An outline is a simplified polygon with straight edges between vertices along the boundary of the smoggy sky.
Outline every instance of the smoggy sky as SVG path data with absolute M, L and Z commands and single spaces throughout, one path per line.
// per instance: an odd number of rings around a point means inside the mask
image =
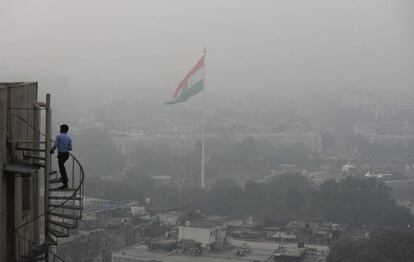
M 202 54 L 203 47 L 207 46 L 207 88 L 215 97 L 222 94 L 275 95 L 281 92 L 301 92 L 318 89 L 355 88 L 393 92 L 397 90 L 414 91 L 414 5 L 411 0 L 250 0 L 80 0 L 63 1 L 53 0 L 0 0 L 0 76 L 9 81 L 10 75 L 26 76 L 58 76 L 68 79 L 70 87 L 87 90 L 99 88 L 103 92 L 109 92 L 126 86 L 146 90 L 156 89 L 169 96 L 179 81 Z

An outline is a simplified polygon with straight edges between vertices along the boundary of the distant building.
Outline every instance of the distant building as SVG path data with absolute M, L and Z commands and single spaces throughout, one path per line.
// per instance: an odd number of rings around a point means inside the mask
M 140 146 L 145 146 L 150 149 L 155 150 L 163 149 L 181 155 L 194 151 L 201 142 L 201 138 L 200 129 L 190 125 L 189 127 L 190 131 L 181 128 L 177 129 L 171 129 L 170 133 L 166 132 L 162 129 L 158 129 L 149 131 L 139 127 L 127 131 L 115 129 L 110 131 L 109 134 L 114 141 L 118 152 L 124 154 L 128 154 L 134 151 Z M 235 142 L 239 142 L 250 137 L 260 141 L 265 141 L 275 146 L 285 145 L 284 146 L 300 145 L 312 152 L 322 152 L 322 137 L 320 132 L 316 130 L 311 130 L 304 128 L 296 128 L 280 132 L 274 132 L 268 129 L 248 131 L 242 130 L 238 130 L 227 137 Z M 206 140 L 216 140 L 222 138 L 222 134 L 218 132 L 211 132 L 207 131 L 206 136 Z
M 150 134 L 144 133 L 137 131 L 125 132 L 115 131 L 111 131 L 110 134 L 112 139 L 114 140 L 117 151 L 122 154 L 129 154 L 137 150 L 139 146 L 144 146 L 150 149 L 155 150 L 164 149 L 180 155 L 190 152 L 195 149 L 201 138 L 199 134 Z
M 226 234 L 226 227 L 223 223 L 216 221 L 198 221 L 193 223 L 187 222 L 187 226 L 179 226 L 179 230 L 178 239 L 181 240 L 193 240 L 196 242 L 201 243 L 203 247 L 209 247 L 215 243 L 221 243 L 225 240 Z
M 312 152 L 322 153 L 322 136 L 320 132 L 315 130 L 309 130 L 300 128 L 302 129 L 294 129 L 281 132 L 252 133 L 240 133 L 232 135 L 236 141 L 241 141 L 247 138 L 251 137 L 260 141 L 265 141 L 272 145 L 277 146 L 287 146 L 300 145 Z
M 408 145 L 410 141 L 414 141 L 414 134 L 406 133 L 378 133 L 377 129 L 373 126 L 367 124 L 359 123 L 355 123 L 354 126 L 354 135 L 361 135 L 365 137 L 369 142 L 374 144 L 397 145 Z
M 160 222 L 167 225 L 172 226 L 173 226 L 177 225 L 179 217 L 180 217 L 182 213 L 178 212 L 171 212 L 169 213 L 163 214 L 159 214 L 158 217 Z
M 151 179 L 153 181 L 158 185 L 167 185 L 171 183 L 172 179 L 172 177 L 171 176 L 163 175 L 159 175 L 157 176 L 152 176 Z
M 349 109 L 361 109 L 372 114 L 377 118 L 383 116 L 393 116 L 397 114 L 404 113 L 414 113 L 414 101 L 413 97 L 405 96 L 387 95 L 389 96 L 380 96 L 376 94 L 365 92 L 361 90 L 353 90 L 347 89 L 341 93 L 341 103 L 344 108 Z
M 157 250 L 151 249 L 146 245 L 138 244 L 117 251 L 112 254 L 112 262 L 147 262 L 151 261 L 164 262 L 244 262 L 269 262 L 273 261 L 274 253 L 276 247 L 275 243 L 247 241 L 240 242 L 241 241 L 235 243 L 232 247 L 218 251 L 212 250 L 203 254 L 195 255 L 188 254 L 184 255 L 180 250 L 173 251 L 165 250 Z M 240 253 L 240 250 L 244 250 L 245 252 Z
M 145 207 L 141 206 L 131 206 L 130 209 L 132 215 L 134 216 L 138 216 L 145 215 L 146 213 Z
M 368 171 L 364 176 L 365 177 L 370 178 L 374 178 L 383 179 L 388 177 L 389 178 L 393 176 L 393 174 L 387 173 L 376 173 L 378 174 L 372 173 Z
M 89 197 L 84 197 L 84 208 L 87 210 L 95 209 L 99 209 L 107 207 L 111 207 L 116 202 L 109 200 L 100 199 Z
M 345 164 L 342 168 L 342 172 L 348 173 L 355 169 L 356 167 L 353 165 L 349 163 Z
M 290 234 L 286 232 L 279 232 L 274 234 L 269 238 L 275 241 L 284 242 L 296 242 L 297 238 L 295 234 Z

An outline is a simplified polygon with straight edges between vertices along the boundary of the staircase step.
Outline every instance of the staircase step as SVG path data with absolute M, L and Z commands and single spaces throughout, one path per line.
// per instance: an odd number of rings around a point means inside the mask
M 47 143 L 45 141 L 33 140 L 9 140 L 10 143 L 20 143 L 35 144 L 43 144 Z
M 55 246 L 57 245 L 57 241 L 56 241 L 49 236 L 47 236 L 44 242 L 46 245 L 51 246 Z
M 69 196 L 49 196 L 49 198 L 48 196 L 49 200 L 65 200 L 69 198 Z M 76 201 L 80 201 L 81 199 L 81 197 L 74 197 L 70 199 L 71 201 L 75 200 Z
M 57 245 L 57 242 L 51 238 L 49 237 L 47 237 L 43 244 L 39 245 L 36 245 L 32 246 L 31 250 L 29 255 L 23 256 L 22 257 L 22 258 L 16 260 L 16 262 L 28 262 L 41 261 L 45 261 L 45 253 L 47 250 L 47 248 L 48 246 Z
M 49 183 L 52 184 L 58 183 L 62 183 L 62 182 L 60 178 L 57 178 L 53 179 L 49 179 Z
M 57 171 L 52 171 L 48 174 L 51 176 L 57 174 Z
M 62 227 L 68 229 L 75 228 L 76 226 L 76 224 L 74 224 L 58 221 L 53 220 L 49 220 L 49 223 L 54 225 Z
M 49 223 L 57 226 L 63 227 L 67 229 L 74 228 L 76 227 L 76 225 L 74 222 L 73 224 L 60 221 L 50 220 L 49 219 Z
M 36 245 L 32 246 L 29 254 L 28 257 L 35 257 L 39 256 L 45 252 L 47 251 L 47 246 L 46 244 L 42 244 L 40 245 Z
M 40 152 L 46 152 L 46 150 L 45 149 L 35 148 L 30 148 L 20 147 L 16 147 L 15 150 L 25 151 Z
M 45 167 L 45 163 L 39 162 L 33 162 L 33 165 L 36 166 L 43 168 Z
M 23 155 L 24 158 L 28 158 L 38 160 L 43 160 L 44 162 L 45 158 L 45 157 L 30 155 Z
M 77 220 L 81 219 L 81 216 L 78 214 L 61 213 L 55 212 L 51 212 L 50 215 L 53 216 L 64 218 L 75 220 Z
M 18 174 L 28 176 L 32 175 L 36 172 L 38 168 L 32 164 L 26 161 L 22 160 L 13 160 L 12 162 L 6 163 L 6 165 L 4 167 L 4 171 L 8 172 L 9 173 Z
M 49 232 L 53 235 L 58 238 L 68 237 L 69 236 L 68 233 L 66 233 L 50 228 L 48 228 Z
M 23 262 L 42 261 L 44 261 L 46 252 L 47 252 L 47 246 L 44 242 L 43 244 L 31 246 L 30 250 L 28 255 L 24 255 L 18 260 L 16 261 Z
M 47 106 L 46 102 L 39 101 L 38 100 L 35 104 L 36 107 L 41 108 L 46 108 Z
M 75 206 L 66 204 L 61 206 L 62 205 L 56 204 L 49 204 L 49 207 L 56 208 L 69 209 L 80 210 L 84 209 L 82 207 L 74 205 Z M 70 199 L 69 201 L 71 201 Z
M 52 192 L 74 192 L 75 190 L 76 189 L 70 188 L 63 189 L 57 188 L 50 188 L 49 191 Z
M 17 262 L 32 262 L 41 261 L 45 261 L 45 255 L 43 255 L 36 258 L 33 258 L 25 256 L 19 259 L 15 260 Z

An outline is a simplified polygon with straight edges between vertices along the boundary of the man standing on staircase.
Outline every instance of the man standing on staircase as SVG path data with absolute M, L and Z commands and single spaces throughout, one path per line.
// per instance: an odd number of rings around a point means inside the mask
M 68 188 L 68 179 L 65 166 L 65 162 L 67 161 L 69 157 L 69 153 L 72 149 L 72 142 L 71 138 L 66 134 L 69 130 L 69 129 L 68 125 L 64 124 L 63 123 L 60 127 L 60 134 L 56 136 L 56 138 L 54 142 L 54 146 L 52 148 L 50 153 L 54 154 L 53 153 L 56 148 L 58 149 L 58 153 L 57 158 L 58 159 L 59 171 L 61 176 L 61 180 L 63 184 L 59 189 L 63 189 Z

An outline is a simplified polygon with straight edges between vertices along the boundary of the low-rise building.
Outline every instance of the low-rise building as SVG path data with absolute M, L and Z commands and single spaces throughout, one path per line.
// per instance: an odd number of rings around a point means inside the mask
M 257 242 L 249 242 L 237 243 L 227 249 L 220 250 L 216 250 L 196 255 L 184 255 L 178 250 L 174 252 L 163 250 L 150 250 L 147 245 L 138 244 L 125 248 L 113 253 L 112 258 L 112 262 L 147 262 L 151 261 L 164 262 L 188 262 L 192 261 L 201 262 L 231 262 L 244 261 L 267 262 L 272 262 L 275 248 L 275 243 Z M 245 252 L 240 252 L 242 250 Z
M 201 243 L 202 246 L 208 248 L 215 243 L 223 243 L 225 239 L 226 235 L 226 226 L 219 221 L 211 221 L 205 220 L 203 221 L 189 222 L 184 226 L 179 226 L 179 232 L 178 236 L 179 240 L 193 240 L 196 242 Z
M 295 234 L 290 234 L 286 232 L 279 232 L 274 234 L 273 234 L 270 239 L 281 242 L 296 242 L 297 238 Z
M 298 129 L 293 129 L 282 132 L 255 133 L 238 133 L 231 136 L 237 141 L 241 141 L 247 138 L 252 137 L 260 141 L 264 141 L 274 146 L 289 146 L 300 145 L 304 147 L 311 152 L 322 153 L 322 136 L 320 132 L 316 130 Z
M 274 242 L 257 241 L 233 240 L 231 245 L 224 248 L 212 250 L 195 254 L 186 252 L 179 248 L 171 251 L 171 248 L 160 247 L 157 249 L 154 248 L 154 242 L 147 243 L 149 245 L 137 244 L 124 248 L 112 253 L 112 262 L 147 262 L 151 261 L 164 262 L 184 262 L 188 261 L 203 262 L 235 262 L 239 261 L 260 262 L 316 262 L 325 261 L 329 248 L 326 246 L 319 245 L 287 244 L 280 245 Z M 161 241 L 165 246 L 175 242 L 172 240 Z
M 132 215 L 135 216 L 141 216 L 146 214 L 146 212 L 145 207 L 141 206 L 131 206 L 130 209 Z

